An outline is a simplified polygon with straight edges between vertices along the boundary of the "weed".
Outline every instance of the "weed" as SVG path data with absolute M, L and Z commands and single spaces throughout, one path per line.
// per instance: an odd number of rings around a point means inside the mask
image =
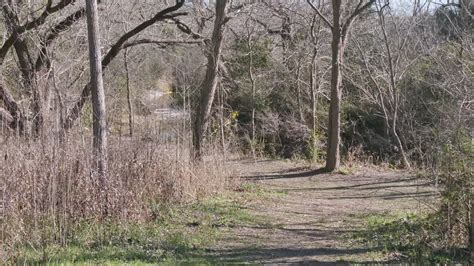
M 461 249 L 441 250 L 443 237 L 442 233 L 438 229 L 439 217 L 435 214 L 425 215 L 421 215 L 413 213 L 406 213 L 402 214 L 394 214 L 370 215 L 365 218 L 366 223 L 365 226 L 366 230 L 361 231 L 351 235 L 357 242 L 365 244 L 374 251 L 381 251 L 387 255 L 390 260 L 406 260 L 419 263 L 423 262 L 438 263 L 444 263 L 458 261 L 463 261 L 465 253 Z

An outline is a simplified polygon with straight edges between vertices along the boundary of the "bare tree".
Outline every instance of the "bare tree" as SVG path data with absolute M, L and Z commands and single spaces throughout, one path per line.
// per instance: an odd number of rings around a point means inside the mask
M 374 43 L 367 44 L 376 51 L 364 49 L 362 44 L 357 40 L 355 41 L 357 49 L 361 55 L 365 74 L 369 79 L 370 83 L 366 86 L 358 86 L 367 96 L 369 99 L 373 99 L 375 103 L 380 109 L 384 120 L 384 124 L 387 137 L 391 136 L 400 155 L 402 167 L 406 168 L 410 168 L 410 164 L 401 138 L 398 131 L 398 124 L 400 113 L 400 109 L 402 98 L 400 84 L 404 77 L 409 67 L 417 61 L 418 57 L 413 50 L 418 45 L 415 36 L 414 27 L 417 23 L 417 17 L 396 18 L 391 15 L 388 22 L 386 16 L 390 14 L 388 4 L 378 1 L 376 5 L 377 16 L 380 28 L 380 32 L 374 34 L 380 34 L 379 38 L 372 36 L 371 40 L 381 39 L 383 49 L 375 49 L 378 45 Z M 389 32 L 387 28 L 389 22 L 393 29 Z M 374 92 L 369 89 L 374 87 Z M 401 27 L 405 30 L 400 31 Z
M 213 103 L 218 81 L 217 77 L 221 52 L 221 48 L 224 37 L 224 26 L 228 20 L 227 13 L 227 8 L 228 0 L 216 1 L 215 7 L 216 13 L 213 31 L 211 39 L 207 46 L 208 49 L 207 53 L 207 65 L 206 72 L 202 86 L 200 96 L 200 98 L 195 116 L 193 132 L 193 138 L 194 158 L 200 160 L 202 156 L 202 150 L 203 142 L 207 129 L 211 112 L 211 108 Z
M 307 0 L 311 7 L 321 18 L 332 31 L 332 59 L 331 82 L 331 92 L 329 114 L 328 137 L 328 141 L 326 163 L 326 171 L 333 171 L 339 168 L 340 164 L 340 147 L 341 141 L 340 132 L 341 118 L 342 86 L 342 69 L 344 62 L 344 52 L 349 39 L 349 32 L 354 21 L 362 12 L 370 7 L 376 0 L 370 0 L 366 2 L 363 0 L 359 0 L 354 10 L 353 9 L 346 18 L 343 14 L 343 0 L 332 0 L 332 22 L 314 5 L 312 0 Z M 347 6 L 351 5 L 347 2 Z
M 51 65 L 47 49 L 52 42 L 64 31 L 70 28 L 70 26 L 81 18 L 84 14 L 84 7 L 67 16 L 60 18 L 60 22 L 55 22 L 46 29 L 44 36 L 40 36 L 40 27 L 52 22 L 48 19 L 58 13 L 60 17 L 61 12 L 73 4 L 75 0 L 63 0 L 56 2 L 51 0 L 41 3 L 25 3 L 22 1 L 2 1 L 0 2 L 5 25 L 7 31 L 4 36 L 4 41 L 0 48 L 0 65 L 3 66 L 8 56 L 10 50 L 14 50 L 14 53 L 17 57 L 20 76 L 21 95 L 27 99 L 27 103 L 22 105 L 19 100 L 15 99 L 14 95 L 5 82 L 0 87 L 0 98 L 13 120 L 10 124 L 10 127 L 21 135 L 27 135 L 31 133 L 29 129 L 29 122 L 32 122 L 32 133 L 36 136 L 38 136 L 43 126 L 44 119 L 43 94 L 39 86 L 40 76 L 47 76 Z M 31 40 L 40 39 L 39 43 Z M 39 73 L 46 69 L 46 73 Z M 36 38 L 28 38 L 33 36 Z
M 161 44 L 176 43 L 176 40 L 165 40 L 143 39 L 139 39 L 132 41 L 129 40 L 153 25 L 158 22 L 175 18 L 179 16 L 185 15 L 188 13 L 179 13 L 175 12 L 184 5 L 185 0 L 176 0 L 174 5 L 157 12 L 154 16 L 149 19 L 142 22 L 119 37 L 104 56 L 102 60 L 102 68 L 104 69 L 115 59 L 122 49 L 137 45 L 146 44 Z M 64 122 L 63 127 L 67 130 L 73 127 L 74 123 L 80 116 L 82 110 L 91 92 L 91 84 L 87 83 L 83 88 L 79 99 L 70 110 Z
M 93 120 L 93 150 L 95 166 L 102 182 L 107 170 L 107 135 L 106 116 L 105 95 L 102 74 L 101 52 L 100 47 L 99 22 L 99 16 L 97 6 L 97 0 L 86 0 L 86 12 L 88 33 L 89 51 L 90 71 L 92 98 Z

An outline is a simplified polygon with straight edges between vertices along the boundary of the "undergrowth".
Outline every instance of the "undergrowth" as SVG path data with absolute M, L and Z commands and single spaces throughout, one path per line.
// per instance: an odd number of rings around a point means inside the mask
M 467 262 L 468 258 L 468 254 L 467 250 L 460 248 L 444 248 L 445 232 L 440 230 L 443 220 L 439 213 L 434 213 L 425 215 L 410 213 L 403 214 L 393 215 L 388 214 L 380 215 L 371 215 L 365 218 L 365 223 L 364 230 L 353 234 L 352 237 L 358 243 L 367 245 L 368 249 L 382 251 L 387 259 L 395 261 L 405 261 L 415 263 L 442 263 Z
M 161 206 L 163 216 L 158 219 L 142 223 L 106 221 L 99 222 L 85 221 L 75 226 L 71 231 L 74 232 L 63 245 L 55 243 L 50 243 L 43 246 L 23 244 L 17 246 L 15 256 L 8 261 L 18 264 L 82 264 L 87 265 L 94 264 L 117 265 L 125 264 L 142 265 L 161 263 L 214 263 L 216 259 L 208 254 L 209 249 L 217 243 L 226 228 L 239 225 L 254 225 L 264 220 L 253 215 L 235 199 L 235 195 L 229 193 L 225 196 L 209 198 L 200 202 L 190 204 Z

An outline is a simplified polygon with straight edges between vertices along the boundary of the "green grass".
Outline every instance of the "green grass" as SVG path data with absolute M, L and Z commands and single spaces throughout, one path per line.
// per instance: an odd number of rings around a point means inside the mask
M 274 197 L 281 197 L 288 194 L 286 191 L 271 190 L 264 188 L 261 186 L 255 183 L 244 183 L 240 186 L 239 190 L 243 193 L 245 197 L 250 198 L 256 199 L 260 198 L 261 199 L 268 199 Z
M 438 224 L 440 221 L 436 215 L 423 215 L 412 213 L 398 213 L 392 214 L 386 213 L 384 214 L 378 214 L 366 215 L 360 218 L 365 220 L 364 230 L 351 235 L 351 238 L 357 243 L 364 244 L 374 252 L 374 254 L 380 253 L 386 257 L 391 254 L 396 254 L 395 258 L 404 261 L 419 263 L 442 263 L 467 262 L 465 250 L 459 249 L 443 250 L 439 248 L 443 240 L 443 232 L 440 232 Z
M 11 260 L 17 264 L 42 264 L 46 263 L 52 265 L 92 265 L 96 264 L 107 265 L 156 265 L 156 263 L 165 264 L 215 264 L 216 258 L 210 256 L 208 250 L 213 247 L 228 228 L 241 225 L 257 225 L 265 222 L 264 217 L 255 216 L 241 204 L 236 194 L 230 194 L 220 197 L 211 198 L 197 203 L 177 206 L 156 203 L 154 207 L 158 215 L 154 221 L 143 223 L 114 222 L 112 221 L 99 223 L 85 222 L 74 226 L 67 240 L 67 245 L 58 245 L 54 240 L 47 244 L 28 244 L 18 247 L 16 258 Z

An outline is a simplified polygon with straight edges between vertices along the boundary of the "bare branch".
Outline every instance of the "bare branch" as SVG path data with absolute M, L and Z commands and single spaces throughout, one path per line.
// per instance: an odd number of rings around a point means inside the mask
M 122 47 L 122 49 L 125 49 L 133 46 L 145 44 L 155 44 L 160 46 L 164 48 L 169 45 L 178 44 L 199 44 L 204 43 L 204 39 L 200 40 L 196 40 L 176 39 L 163 39 L 159 40 L 149 39 L 138 39 L 140 40 L 136 40 L 129 42 L 125 43 Z
M 322 13 L 312 2 L 312 0 L 307 0 L 308 3 L 311 7 L 318 15 L 318 16 L 322 18 L 323 21 L 327 24 L 329 28 L 333 29 L 333 25 L 332 24 Z
M 116 42 L 109 50 L 105 56 L 102 60 L 102 64 L 103 70 L 107 67 L 112 60 L 117 56 L 123 47 L 123 46 L 128 40 L 141 32 L 151 26 L 160 21 L 174 18 L 178 16 L 186 15 L 188 14 L 184 12 L 180 13 L 172 13 L 180 9 L 184 4 L 186 0 L 176 0 L 176 4 L 161 11 L 156 14 L 150 19 L 143 22 L 137 26 L 120 37 Z M 65 119 L 63 127 L 67 130 L 71 128 L 76 120 L 78 118 L 85 103 L 90 94 L 90 81 L 83 89 L 79 100 L 73 107 Z

